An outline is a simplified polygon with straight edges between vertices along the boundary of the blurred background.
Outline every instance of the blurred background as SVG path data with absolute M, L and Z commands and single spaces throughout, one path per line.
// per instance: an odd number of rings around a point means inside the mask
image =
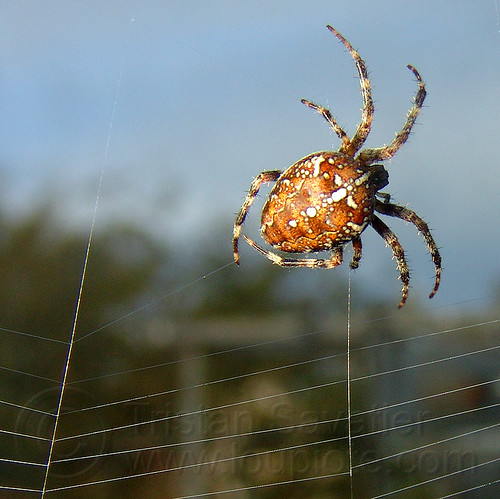
M 442 254 L 444 271 L 441 289 L 429 303 L 434 270 L 423 241 L 414 228 L 394 219 L 387 220 L 405 248 L 413 274 L 408 304 L 399 311 L 400 285 L 391 252 L 370 228 L 363 233 L 364 253 L 359 269 L 351 274 L 352 481 L 354 497 L 440 497 L 468 490 L 463 497 L 493 497 L 500 475 L 498 334 L 500 290 L 498 176 L 500 15 L 498 1 L 381 2 L 235 2 L 81 1 L 2 1 L 0 39 L 0 489 L 3 497 L 33 497 L 40 494 L 59 391 L 74 319 L 90 230 L 93 234 L 48 487 L 51 497 L 196 497 L 231 489 L 223 497 L 348 497 L 350 493 L 346 394 L 348 265 L 330 271 L 276 268 L 242 243 L 240 269 L 232 263 L 232 223 L 252 180 L 261 170 L 284 169 L 312 151 L 338 149 L 338 140 L 321 117 L 299 103 L 302 97 L 327 106 L 349 135 L 357 128 L 362 102 L 354 62 L 324 25 L 331 24 L 353 44 L 368 65 L 376 110 L 367 148 L 387 144 L 401 127 L 417 86 L 407 64 L 415 65 L 426 82 L 428 97 L 410 139 L 387 166 L 392 200 L 413 209 L 429 223 Z M 257 239 L 259 211 L 268 189 L 263 189 L 244 228 Z

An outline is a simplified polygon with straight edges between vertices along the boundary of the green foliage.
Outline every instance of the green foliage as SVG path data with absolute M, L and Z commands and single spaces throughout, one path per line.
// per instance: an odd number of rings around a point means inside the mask
M 231 265 L 230 231 L 225 229 L 203 241 L 195 241 L 178 256 L 139 228 L 120 225 L 95 231 L 90 251 L 58 436 L 81 435 L 78 439 L 56 442 L 55 458 L 150 448 L 139 452 L 90 460 L 53 464 L 49 486 L 54 487 L 145 473 L 144 479 L 119 480 L 100 487 L 68 490 L 54 497 L 164 497 L 259 485 L 250 497 L 346 497 L 349 493 L 346 438 L 345 274 L 341 271 L 286 271 L 246 253 L 241 268 Z M 45 208 L 24 219 L 0 222 L 0 399 L 10 405 L 0 405 L 0 430 L 49 438 L 54 419 L 33 410 L 54 413 L 71 333 L 89 235 L 52 224 L 52 210 Z M 357 294 L 353 312 L 363 309 L 353 324 L 351 379 L 359 378 L 352 392 L 353 422 L 356 462 L 363 464 L 388 453 L 384 446 L 384 431 L 402 421 L 416 424 L 393 439 L 405 448 L 418 445 L 422 421 L 437 410 L 437 406 L 413 405 L 407 409 L 371 413 L 370 409 L 423 396 L 429 383 L 438 394 L 454 375 L 442 376 L 443 366 L 424 372 L 425 380 L 404 366 L 427 361 L 426 348 L 445 357 L 445 343 L 431 335 L 420 357 L 413 344 L 402 340 L 434 330 L 431 315 L 419 313 L 418 305 L 408 303 L 403 316 L 379 298 L 372 302 Z M 366 497 L 390 476 L 392 489 L 415 481 L 418 461 L 405 461 L 404 466 L 381 463 L 356 469 L 356 496 Z M 4 434 L 0 434 L 1 458 L 44 463 L 47 455 L 47 442 Z M 43 480 L 39 467 L 27 474 L 25 468 L 1 463 L 0 484 L 38 488 Z M 491 340 L 491 331 L 474 334 L 474 349 Z M 295 480 L 301 481 L 275 488 L 265 485 Z M 104 432 L 100 430 L 124 426 L 125 430 Z M 335 477 L 319 480 L 314 477 L 338 473 Z M 394 371 L 394 376 L 369 375 Z M 425 427 L 431 441 L 438 437 Z

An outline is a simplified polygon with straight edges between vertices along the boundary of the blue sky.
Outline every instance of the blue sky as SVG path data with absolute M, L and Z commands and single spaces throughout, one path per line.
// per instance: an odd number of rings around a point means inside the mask
M 97 223 L 103 225 L 113 218 L 147 225 L 171 241 L 178 230 L 190 242 L 213 226 L 228 229 L 227 260 L 231 261 L 231 222 L 253 177 L 265 169 L 283 169 L 313 151 L 338 148 L 338 140 L 322 119 L 299 102 L 302 97 L 324 104 L 351 135 L 360 119 L 361 98 L 353 60 L 324 26 L 330 23 L 352 43 L 367 63 L 377 112 L 367 146 L 376 147 L 389 142 L 402 124 L 417 86 L 406 65 L 411 63 L 421 72 L 429 95 L 410 140 L 386 166 L 391 176 L 388 190 L 396 203 L 407 204 L 429 222 L 444 257 L 444 278 L 435 306 L 469 299 L 484 303 L 500 280 L 498 216 L 500 183 L 498 148 L 500 127 L 500 30 L 497 1 L 436 1 L 276 1 L 272 2 L 120 1 L 3 1 L 0 7 L 0 177 L 4 206 L 14 213 L 25 211 L 44 198 L 52 199 L 62 220 L 89 226 L 102 167 L 104 174 Z M 429 292 L 434 270 L 425 248 L 413 228 L 393 219 L 387 221 L 400 237 L 413 269 L 413 288 Z M 394 263 L 382 241 L 369 229 L 364 233 L 365 255 L 357 275 L 366 282 L 395 284 Z M 398 284 L 389 293 L 397 296 Z

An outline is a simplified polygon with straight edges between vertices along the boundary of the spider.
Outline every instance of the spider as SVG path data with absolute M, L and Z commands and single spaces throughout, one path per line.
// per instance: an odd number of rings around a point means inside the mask
M 263 207 L 261 217 L 261 236 L 276 250 L 300 254 L 313 252 L 332 251 L 329 259 L 309 258 L 285 258 L 274 252 L 264 249 L 247 236 L 243 235 L 248 244 L 275 264 L 285 267 L 334 268 L 342 263 L 343 248 L 349 241 L 353 245 L 353 255 L 350 268 L 357 269 L 362 253 L 362 244 L 360 235 L 370 224 L 391 248 L 398 267 L 402 284 L 402 297 L 399 308 L 403 306 L 407 300 L 410 277 L 404 251 L 396 236 L 374 212 L 404 220 L 413 224 L 423 236 L 435 267 L 435 285 L 428 298 L 433 297 L 439 288 L 441 274 L 441 259 L 438 248 L 425 221 L 410 209 L 390 202 L 390 196 L 379 191 L 388 185 L 388 173 L 383 165 L 374 163 L 391 159 L 407 140 L 425 99 L 426 92 L 422 77 L 412 65 L 407 66 L 417 78 L 418 89 L 402 129 L 390 144 L 382 147 L 360 150 L 370 132 L 374 109 L 368 75 L 365 63 L 349 42 L 331 26 L 326 26 L 346 48 L 354 60 L 359 76 L 363 102 L 362 119 L 351 139 L 335 120 L 328 109 L 304 99 L 300 102 L 322 115 L 342 142 L 338 151 L 321 151 L 306 156 L 285 170 L 262 171 L 253 181 L 234 223 L 233 239 L 234 261 L 239 265 L 238 244 L 243 224 L 261 186 L 266 183 L 275 182 Z

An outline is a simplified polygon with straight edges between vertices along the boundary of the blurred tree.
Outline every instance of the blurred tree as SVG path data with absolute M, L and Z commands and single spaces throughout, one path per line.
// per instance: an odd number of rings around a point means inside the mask
M 236 455 L 262 453 L 253 460 L 240 459 L 181 473 L 161 473 L 149 480 L 123 480 L 91 491 L 94 497 L 160 497 L 183 494 L 180 484 L 196 480 L 210 488 L 231 488 L 234 481 L 244 487 L 346 471 L 345 309 L 346 271 L 286 271 L 248 251 L 241 269 L 232 264 L 230 224 L 202 240 L 191 241 L 176 254 L 138 227 L 111 224 L 95 232 L 89 258 L 63 410 L 104 406 L 100 409 L 63 414 L 58 432 L 71 435 L 95 431 L 99 439 L 69 441 L 67 448 L 55 447 L 58 456 L 159 446 L 157 450 L 99 460 L 87 473 L 91 480 L 145 473 L 223 457 L 230 451 Z M 24 219 L 0 221 L 0 400 L 53 412 L 73 322 L 89 233 L 63 229 L 54 222 L 53 210 L 47 205 Z M 424 314 L 401 315 L 377 296 L 369 301 L 358 291 L 355 310 L 362 309 L 353 328 L 352 375 L 359 378 L 353 392 L 353 408 L 369 413 L 356 419 L 354 434 L 383 429 L 386 421 L 371 416 L 370 409 L 393 400 L 419 398 L 428 383 L 407 374 L 388 381 L 371 373 L 391 372 L 415 363 L 418 350 L 398 339 L 418 334 L 430 317 Z M 259 497 L 343 497 L 348 493 L 346 477 L 335 477 L 330 480 L 305 480 L 300 487 L 263 488 Z M 7 404 L 0 406 L 1 430 L 48 436 L 53 420 Z M 1 458 L 43 462 L 46 457 L 46 442 L 22 441 L 0 434 Z M 80 483 L 88 463 L 56 463 L 52 486 Z M 40 487 L 41 476 L 5 465 L 0 468 L 0 484 Z M 360 496 L 366 495 L 380 475 L 370 470 L 357 472 L 356 487 Z M 355 444 L 359 456 L 383 454 L 376 439 Z M 491 340 L 493 331 L 473 335 L 475 345 Z M 130 425 L 126 432 L 98 432 L 103 428 L 111 428 Z M 389 343 L 381 353 L 364 345 Z M 81 490 L 65 491 L 63 497 L 81 497 Z M 228 446 L 227 435 L 244 434 Z M 431 380 L 446 383 L 451 376 L 435 376 Z M 433 350 L 445 351 L 438 336 Z M 287 317 L 285 332 L 276 324 Z M 192 412 L 193 419 L 177 417 Z M 189 440 L 201 442 L 194 448 Z
M 2 235 L 0 242 L 0 323 L 3 327 L 65 341 L 69 339 L 82 272 L 88 236 L 80 232 L 68 232 L 52 223 L 51 209 L 46 205 L 23 220 L 3 221 L 0 228 Z M 141 296 L 153 287 L 154 281 L 166 264 L 166 250 L 149 235 L 134 227 L 106 227 L 104 231 L 96 233 L 91 249 L 79 320 L 79 329 L 88 331 L 101 325 L 112 317 L 111 310 L 115 307 L 129 307 L 139 301 Z

